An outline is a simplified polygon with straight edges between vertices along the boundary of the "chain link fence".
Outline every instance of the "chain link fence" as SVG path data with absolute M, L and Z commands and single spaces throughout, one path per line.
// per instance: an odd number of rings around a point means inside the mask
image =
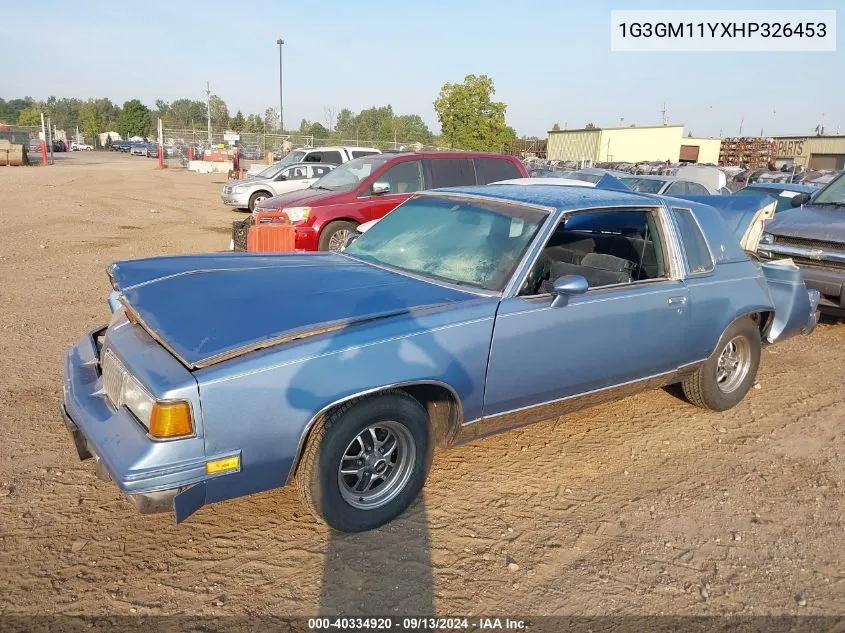
M 193 147 L 193 155 L 199 161 L 208 149 L 231 153 L 237 146 L 242 160 L 253 163 L 265 161 L 271 152 L 276 161 L 293 149 L 304 147 L 319 147 L 338 146 L 375 148 L 380 150 L 413 151 L 442 151 L 446 148 L 409 141 L 395 139 L 389 140 L 346 139 L 332 138 L 315 138 L 309 135 L 289 134 L 281 134 L 277 132 L 240 132 L 238 141 L 234 145 L 226 139 L 224 132 L 212 132 L 210 139 L 207 130 L 182 130 L 165 128 L 162 133 L 166 159 L 179 159 L 182 165 L 186 167 L 190 147 Z M 176 166 L 172 160 L 168 160 L 168 165 Z

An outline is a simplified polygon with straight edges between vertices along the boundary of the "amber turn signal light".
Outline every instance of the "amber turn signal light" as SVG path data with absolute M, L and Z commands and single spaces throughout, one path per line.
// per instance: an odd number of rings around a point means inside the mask
M 149 433 L 153 438 L 168 439 L 193 435 L 193 428 L 190 405 L 182 400 L 177 402 L 155 403 L 152 408 L 150 419 Z

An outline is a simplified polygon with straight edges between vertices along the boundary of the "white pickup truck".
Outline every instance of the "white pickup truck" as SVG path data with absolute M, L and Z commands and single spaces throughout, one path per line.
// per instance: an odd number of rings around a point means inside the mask
M 298 163 L 326 163 L 338 165 L 363 156 L 381 153 L 380 149 L 365 147 L 343 146 L 331 146 L 316 148 L 301 148 L 293 149 L 276 164 L 292 165 Z M 257 164 L 250 167 L 246 172 L 249 177 L 267 168 L 267 165 Z

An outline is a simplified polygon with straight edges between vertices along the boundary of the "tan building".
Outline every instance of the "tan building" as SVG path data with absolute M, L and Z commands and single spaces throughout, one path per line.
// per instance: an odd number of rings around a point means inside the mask
M 793 165 L 809 169 L 845 169 L 845 135 L 827 135 L 823 136 L 795 136 L 775 137 L 774 142 L 774 149 L 776 166 Z
M 681 138 L 679 157 L 680 162 L 712 164 L 714 165 L 718 164 L 721 145 L 721 138 L 699 137 L 688 137 Z
M 654 161 L 718 163 L 720 139 L 683 137 L 683 125 L 583 129 L 554 131 L 549 132 L 547 155 L 550 160 L 583 161 L 589 163 L 612 162 L 632 162 Z

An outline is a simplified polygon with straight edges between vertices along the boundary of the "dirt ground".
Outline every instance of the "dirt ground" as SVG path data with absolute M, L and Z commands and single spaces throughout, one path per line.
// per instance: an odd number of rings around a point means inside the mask
M 292 488 L 205 507 L 178 528 L 169 515 L 140 516 L 111 485 L 96 479 L 91 462 L 80 463 L 59 416 L 62 356 L 74 339 L 108 319 L 106 265 L 114 259 L 226 249 L 232 220 L 242 216 L 219 203 L 222 176 L 190 174 L 178 169 L 157 171 L 153 160 L 103 153 L 58 156 L 55 167 L 0 168 L 0 571 L 0 614 L 423 614 L 845 614 L 845 386 L 845 323 L 825 322 L 811 335 L 764 350 L 759 384 L 737 408 L 721 415 L 693 408 L 665 391 L 652 392 L 437 454 L 423 497 L 392 525 L 362 535 L 336 535 L 305 512 Z

